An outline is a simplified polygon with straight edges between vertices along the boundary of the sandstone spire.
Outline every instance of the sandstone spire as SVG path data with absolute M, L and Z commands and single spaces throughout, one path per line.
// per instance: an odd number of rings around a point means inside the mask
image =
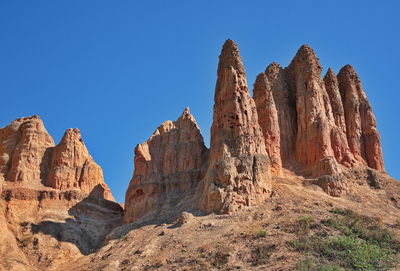
M 347 133 L 347 137 L 351 151 L 352 151 L 358 161 L 367 165 L 372 168 L 382 171 L 384 170 L 383 158 L 380 141 L 380 136 L 376 128 L 376 121 L 370 105 L 365 93 L 361 85 L 361 82 L 353 67 L 349 65 L 345 65 L 340 71 L 338 75 L 339 86 L 344 106 Z
M 198 126 L 194 118 L 190 113 L 189 108 L 186 108 L 181 116 L 175 121 L 166 121 L 160 126 L 147 141 L 138 145 L 135 149 L 135 157 L 134 161 L 135 167 L 134 175 L 129 185 L 125 200 L 126 208 L 125 221 L 129 223 L 141 218 L 150 219 L 158 217 L 167 216 L 173 210 L 177 211 L 183 210 L 187 207 L 186 203 L 193 203 L 191 199 L 186 202 L 182 199 L 186 197 L 192 197 L 195 189 L 202 177 L 202 168 L 206 158 L 207 150 L 205 146 Z
M 257 108 L 258 116 L 259 123 L 263 131 L 263 135 L 265 140 L 266 149 L 270 159 L 271 163 L 271 172 L 275 175 L 280 175 L 282 164 L 281 158 L 280 137 L 280 130 L 278 118 L 278 113 L 276 108 L 275 103 L 270 84 L 265 73 L 262 73 L 257 76 L 256 81 L 254 85 L 253 95 L 255 103 Z
M 279 64 L 274 62 L 267 67 L 265 73 L 270 84 L 277 112 L 280 132 L 280 140 L 281 156 L 282 162 L 286 167 L 290 168 L 294 159 L 295 147 L 295 137 L 297 129 L 297 121 L 295 103 L 295 94 L 293 90 L 289 88 L 288 81 L 289 80 L 287 72 Z M 262 119 L 262 116 L 258 117 Z
M 334 125 L 334 121 L 328 95 L 325 89 L 324 83 L 320 75 L 322 68 L 313 50 L 307 45 L 303 45 L 298 51 L 295 57 L 287 68 L 290 76 L 290 83 L 295 92 L 296 98 L 297 123 L 296 146 L 296 158 L 298 162 L 311 169 L 318 165 L 321 160 L 325 158 L 334 156 L 330 140 L 330 133 L 332 125 Z
M 227 40 L 223 46 L 218 65 L 218 77 L 215 90 L 213 122 L 211 130 L 211 137 L 209 167 L 204 182 L 204 188 L 199 207 L 206 212 L 228 212 L 244 205 L 248 205 L 261 200 L 266 192 L 271 189 L 270 179 L 269 160 L 266 150 L 261 128 L 258 123 L 258 118 L 255 104 L 249 93 L 244 69 L 237 45 L 231 40 Z
M 39 184 L 42 176 L 41 167 L 45 172 L 46 168 L 44 167 L 47 163 L 47 159 L 46 150 L 54 145 L 53 140 L 46 130 L 39 116 L 32 116 L 18 119 L 14 121 L 9 125 L 0 129 L 0 173 L 3 174 L 6 181 L 35 183 Z
M 352 166 L 355 162 L 354 157 L 351 152 L 348 144 L 346 132 L 346 126 L 344 110 L 342 100 L 339 89 L 339 84 L 336 76 L 334 72 L 329 68 L 324 78 L 324 81 L 327 93 L 328 93 L 332 109 L 332 113 L 334 118 L 335 124 L 332 128 L 331 133 L 331 141 L 332 147 L 336 160 L 340 163 L 348 167 Z
M 61 141 L 52 151 L 46 185 L 58 189 L 64 190 L 77 188 L 88 194 L 98 185 L 104 186 L 104 198 L 111 200 L 113 200 L 112 196 L 108 188 L 105 184 L 101 167 L 94 162 L 82 140 L 79 129 L 73 129 L 69 128 L 65 133 Z

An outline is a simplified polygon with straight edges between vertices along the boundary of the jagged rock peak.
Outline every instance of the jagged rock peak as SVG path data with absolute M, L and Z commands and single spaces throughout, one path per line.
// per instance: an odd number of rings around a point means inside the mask
M 314 51 L 309 45 L 305 44 L 300 47 L 290 65 L 288 66 L 296 65 L 293 63 L 297 62 L 302 63 L 304 70 L 303 72 L 308 73 L 314 73 L 319 75 L 320 74 L 322 70 L 322 66 L 320 64 L 319 59 L 316 55 Z
M 102 170 L 100 166 L 96 164 L 90 155 L 82 139 L 81 134 L 79 129 L 68 128 L 59 144 L 55 146 L 52 151 L 49 166 L 46 185 L 60 190 L 75 189 L 79 189 L 85 193 L 90 194 L 96 186 L 100 185 L 105 186 Z M 111 193 L 108 188 L 104 188 L 104 198 L 111 200 L 113 200 Z
M 175 121 L 167 121 L 160 125 L 150 138 L 145 142 L 137 145 L 135 149 L 134 168 L 134 175 L 130 183 L 126 194 L 125 201 L 126 210 L 125 215 L 125 222 L 129 223 L 141 219 L 149 220 L 154 219 L 161 219 L 169 216 L 173 213 L 193 208 L 193 194 L 203 175 L 203 165 L 207 161 L 206 157 L 207 149 L 204 144 L 202 135 L 194 117 L 190 113 L 189 108 L 186 108 L 180 117 Z

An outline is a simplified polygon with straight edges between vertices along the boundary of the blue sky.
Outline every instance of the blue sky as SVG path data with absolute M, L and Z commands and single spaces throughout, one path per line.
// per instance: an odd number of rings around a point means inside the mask
M 125 192 L 133 171 L 133 150 L 135 145 L 146 140 L 164 120 L 176 120 L 186 106 L 190 106 L 208 145 L 218 56 L 223 42 L 229 37 L 238 43 L 248 76 L 250 89 L 257 75 L 273 60 L 287 66 L 301 44 L 307 43 L 315 50 L 325 70 L 330 66 L 336 73 L 344 64 L 352 64 L 360 75 L 365 90 L 373 106 L 382 139 L 386 169 L 393 177 L 400 178 L 399 110 L 400 92 L 399 86 L 400 34 L 400 5 L 397 1 L 161 1 L 0 1 L 0 89 L 1 93 L 0 126 L 4 126 L 18 117 L 39 114 L 57 144 L 68 127 L 79 128 L 86 144 L 95 161 L 102 166 L 106 181 L 118 201 L 123 202 Z

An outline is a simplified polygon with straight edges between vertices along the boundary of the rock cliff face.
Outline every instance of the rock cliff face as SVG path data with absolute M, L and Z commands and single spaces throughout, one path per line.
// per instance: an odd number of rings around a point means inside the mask
M 60 143 L 52 149 L 46 185 L 61 190 L 74 189 L 79 189 L 85 193 L 89 194 L 97 185 L 104 184 L 104 180 L 102 170 L 93 160 L 83 142 L 79 129 L 73 129 L 69 128 L 65 133 Z M 110 192 L 106 192 L 105 197 L 111 200 L 113 200 Z
M 159 218 L 163 216 L 167 216 L 171 210 L 178 210 L 187 208 L 187 203 L 183 199 L 193 197 L 194 191 L 202 177 L 203 173 L 203 167 L 206 160 L 207 150 L 205 146 L 198 126 L 194 118 L 190 113 L 189 108 L 186 108 L 182 115 L 175 121 L 166 121 L 159 127 L 147 141 L 138 145 L 135 150 L 135 157 L 134 162 L 135 168 L 134 175 L 131 181 L 126 194 L 125 203 L 127 207 L 125 214 L 125 222 L 131 222 L 141 218 L 146 219 Z

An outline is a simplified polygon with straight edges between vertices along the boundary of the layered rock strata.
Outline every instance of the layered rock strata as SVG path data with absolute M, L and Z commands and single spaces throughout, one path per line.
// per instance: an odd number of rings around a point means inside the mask
M 141 218 L 146 219 L 158 218 L 161 216 L 168 216 L 168 212 L 185 208 L 191 200 L 190 198 L 194 195 L 194 191 L 204 174 L 202 168 L 206 161 L 207 149 L 205 145 L 198 126 L 194 118 L 190 113 L 189 108 L 186 108 L 182 115 L 175 121 L 167 121 L 162 124 L 147 141 L 136 146 L 134 163 L 135 169 L 134 174 L 127 191 L 125 199 L 126 209 L 125 218 L 125 222 L 131 222 Z M 187 199 L 186 203 L 183 199 Z

